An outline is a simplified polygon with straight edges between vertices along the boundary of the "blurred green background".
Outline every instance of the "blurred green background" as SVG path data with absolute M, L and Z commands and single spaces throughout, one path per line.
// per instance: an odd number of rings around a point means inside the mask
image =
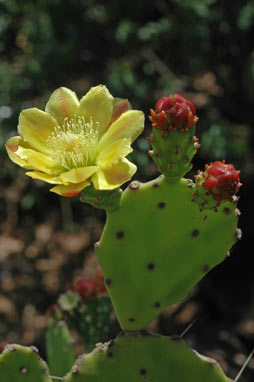
M 244 186 L 241 190 L 240 207 L 242 211 L 240 225 L 243 229 L 243 239 L 234 250 L 231 259 L 214 271 L 200 284 L 194 303 L 205 312 L 202 336 L 204 348 L 212 348 L 220 330 L 238 327 L 235 338 L 243 338 L 241 346 L 228 345 L 231 356 L 233 346 L 236 356 L 234 367 L 242 362 L 237 353 L 246 354 L 254 337 L 254 304 L 253 259 L 252 255 L 254 230 L 251 212 L 253 201 L 254 89 L 254 1 L 204 0 L 106 0 L 36 0 L 0 0 L 0 235 L 0 339 L 7 337 L 25 344 L 41 342 L 39 332 L 45 328 L 45 310 L 55 301 L 58 294 L 72 284 L 74 279 L 87 271 L 83 259 L 93 258 L 93 242 L 100 236 L 105 214 L 80 203 L 77 197 L 67 201 L 48 192 L 48 185 L 28 179 L 24 175 L 24 171 L 10 162 L 5 153 L 4 143 L 11 136 L 16 135 L 18 116 L 22 108 L 35 107 L 43 109 L 51 91 L 60 86 L 70 87 L 81 97 L 93 86 L 101 83 L 106 85 L 115 97 L 128 98 L 135 109 L 142 109 L 146 115 L 159 97 L 178 92 L 195 103 L 200 119 L 197 130 L 202 146 L 194 161 L 194 171 L 211 160 L 225 159 L 241 170 Z M 145 181 L 156 174 L 156 170 L 146 154 L 149 146 L 145 138 L 149 133 L 150 127 L 146 117 L 146 130 L 135 144 L 136 150 L 131 159 L 140 166 L 136 176 Z M 160 320 L 161 331 L 167 334 L 177 327 L 175 321 L 168 318 Z M 31 323 L 35 318 L 39 324 L 31 331 Z M 211 329 L 209 336 L 204 329 Z

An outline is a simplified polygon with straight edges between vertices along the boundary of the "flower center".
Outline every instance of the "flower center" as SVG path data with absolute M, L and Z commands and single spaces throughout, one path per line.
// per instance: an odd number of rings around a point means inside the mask
M 56 162 L 67 169 L 89 166 L 94 164 L 96 155 L 96 150 L 98 142 L 98 122 L 93 123 L 92 119 L 88 122 L 86 122 L 84 117 L 75 115 L 73 119 L 64 118 L 63 126 L 57 126 L 47 139 L 47 145 L 52 151 L 51 157 Z

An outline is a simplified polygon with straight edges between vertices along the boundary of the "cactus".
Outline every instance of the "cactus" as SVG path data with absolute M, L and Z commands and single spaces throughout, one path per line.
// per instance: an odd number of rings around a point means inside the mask
M 105 344 L 99 344 L 93 352 L 85 356 L 80 356 L 72 368 L 71 372 L 64 379 L 65 382 L 121 382 L 143 381 L 156 382 L 160 381 L 189 382 L 205 381 L 208 382 L 229 382 L 229 380 L 215 361 L 202 356 L 188 348 L 180 338 L 173 339 L 166 337 L 147 333 L 144 335 L 139 334 L 125 335 L 118 338 Z
M 108 334 L 111 321 L 112 311 L 112 305 L 105 288 L 104 281 L 101 272 L 98 272 L 94 279 L 82 279 L 77 282 L 74 288 L 74 291 L 68 291 L 60 296 L 58 300 L 59 307 L 64 318 L 70 328 L 76 331 L 83 342 L 84 347 L 86 351 L 90 351 L 94 346 L 95 343 L 108 339 Z
M 240 189 L 239 174 L 232 165 L 226 165 L 224 161 L 206 166 L 206 171 L 195 176 L 195 182 L 180 177 L 191 167 L 189 161 L 197 149 L 197 138 L 193 135 L 195 126 L 191 124 L 197 121 L 194 107 L 177 94 L 158 102 L 154 111 L 150 111 L 153 124 L 153 133 L 149 138 L 154 148 L 152 156 L 163 175 L 156 179 L 144 184 L 134 180 L 122 194 L 119 208 L 107 211 L 107 221 L 99 245 L 96 245 L 96 251 L 105 276 L 106 285 L 122 329 L 127 330 L 142 330 L 162 311 L 169 306 L 187 297 L 190 290 L 209 270 L 224 260 L 232 246 L 239 237 L 240 232 L 237 228 L 237 219 L 239 212 L 236 208 L 237 198 L 234 194 Z M 175 116 L 176 100 L 180 102 L 179 122 Z M 167 109 L 173 101 L 174 108 L 169 108 L 168 114 L 160 108 Z M 85 188 L 81 200 L 85 200 L 86 190 Z
M 67 325 L 61 318 L 61 314 L 57 307 L 53 313 L 53 316 L 49 322 L 46 334 L 47 359 L 49 365 L 50 373 L 55 376 L 61 376 L 67 373 L 73 363 L 75 359 L 75 354 L 73 340 Z
M 142 184 L 135 181 L 124 191 L 120 208 L 112 213 L 108 213 L 106 225 L 99 245 L 96 246 L 96 251 L 104 273 L 106 285 L 121 325 L 124 330 L 137 330 L 145 328 L 159 313 L 170 305 L 184 299 L 192 287 L 212 268 L 225 259 L 227 253 L 236 240 L 237 220 L 237 214 L 234 203 L 228 202 L 219 207 L 217 213 L 205 209 L 201 211 L 193 199 L 192 195 L 196 187 L 185 178 L 174 184 L 167 183 L 164 178 L 159 178 L 154 181 Z
M 38 355 L 38 350 L 34 347 L 25 347 L 20 345 L 12 344 L 6 346 L 3 352 L 0 356 L 0 382 L 8 382 L 6 381 L 15 382 L 25 381 L 28 382 L 53 382 L 49 374 L 48 366 L 46 364 Z
M 130 104 L 125 100 L 114 99 L 104 86 L 93 87 L 79 102 L 74 93 L 63 87 L 53 93 L 46 107 L 46 113 L 31 108 L 21 113 L 19 131 L 21 136 L 10 138 L 6 145 L 9 156 L 16 163 L 32 171 L 27 175 L 56 185 L 51 191 L 70 197 L 81 193 L 81 201 L 107 210 L 107 221 L 100 241 L 95 246 L 105 279 L 105 284 L 124 334 L 113 341 L 97 345 L 94 351 L 79 358 L 65 378 L 64 382 L 131 382 L 146 380 L 152 382 L 171 380 L 175 382 L 230 382 L 216 362 L 200 355 L 188 348 L 182 340 L 164 337 L 150 333 L 145 330 L 152 320 L 167 307 L 186 298 L 192 287 L 211 269 L 224 260 L 241 233 L 237 226 L 239 211 L 236 207 L 237 193 L 241 186 L 238 172 L 234 166 L 223 161 L 217 161 L 206 166 L 204 171 L 198 171 L 194 181 L 182 177 L 192 168 L 191 161 L 200 145 L 194 131 L 198 120 L 194 104 L 177 94 L 160 99 L 151 111 L 150 120 L 154 129 L 148 138 L 153 148 L 147 153 L 153 159 L 162 175 L 146 184 L 135 180 L 122 192 L 120 186 L 134 174 L 136 167 L 125 158 L 132 150 L 130 145 L 143 129 L 143 113 L 130 110 Z M 87 322 L 81 322 L 80 298 L 91 299 L 85 310 L 93 319 L 99 310 L 93 300 L 95 283 L 87 280 L 76 287 L 80 297 L 69 291 L 59 299 L 60 306 L 86 339 Z M 15 373 L 14 382 L 18 372 L 30 370 L 30 364 L 25 362 L 33 350 L 20 347 L 13 354 L 7 347 L 0 359 L 0 371 Z M 31 368 L 39 373 L 40 361 L 34 359 Z M 45 367 L 45 372 L 43 382 L 50 381 Z M 103 321 L 107 323 L 109 310 L 107 308 Z

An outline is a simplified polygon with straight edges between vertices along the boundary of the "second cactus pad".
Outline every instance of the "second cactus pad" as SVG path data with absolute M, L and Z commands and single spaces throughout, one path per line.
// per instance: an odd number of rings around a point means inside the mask
M 66 376 L 65 382 L 136 382 L 140 381 L 159 382 L 171 381 L 178 382 L 195 382 L 199 381 L 214 382 L 229 382 L 229 379 L 215 361 L 199 355 L 195 352 L 188 348 L 183 340 L 147 334 L 143 336 L 139 335 L 135 336 L 123 336 L 105 344 L 99 344 L 94 351 L 85 356 L 81 356 L 73 367 L 71 372 Z
M 3 352 L 0 356 L 0 382 L 19 382 L 23 381 L 28 382 L 52 382 L 49 372 L 47 364 L 39 357 L 37 349 L 34 347 L 27 347 L 15 344 L 11 344 L 6 346 Z
M 198 187 L 185 178 L 175 183 L 168 183 L 162 176 L 154 180 L 144 184 L 134 181 L 129 186 L 122 194 L 121 207 L 113 212 L 108 213 L 106 225 L 100 243 L 97 247 L 96 252 L 103 270 L 106 285 L 116 312 L 121 327 L 125 330 L 142 330 L 162 311 L 171 305 L 186 298 L 191 288 L 212 268 L 224 260 L 228 252 L 236 240 L 237 224 L 237 216 L 234 202 L 224 202 L 216 211 L 203 209 L 202 212 L 192 195 Z

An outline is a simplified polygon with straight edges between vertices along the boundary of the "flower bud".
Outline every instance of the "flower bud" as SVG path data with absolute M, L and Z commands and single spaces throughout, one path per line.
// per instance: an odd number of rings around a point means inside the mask
M 193 126 L 193 124 L 197 123 L 198 119 L 194 105 L 189 101 L 180 95 L 176 93 L 167 97 L 163 97 L 156 103 L 155 110 L 151 109 L 151 115 L 149 118 L 153 123 L 153 128 L 158 128 L 162 130 L 166 130 L 168 129 L 172 131 L 178 129 L 184 132 L 187 132 L 189 128 Z
M 242 185 L 240 182 L 240 176 L 239 178 L 240 171 L 236 171 L 235 167 L 231 164 L 226 164 L 225 161 L 217 161 L 205 166 L 206 171 L 200 175 L 205 180 L 200 183 L 206 189 L 209 194 L 212 194 L 214 199 L 219 202 L 223 200 L 235 201 L 235 195 L 239 190 Z

